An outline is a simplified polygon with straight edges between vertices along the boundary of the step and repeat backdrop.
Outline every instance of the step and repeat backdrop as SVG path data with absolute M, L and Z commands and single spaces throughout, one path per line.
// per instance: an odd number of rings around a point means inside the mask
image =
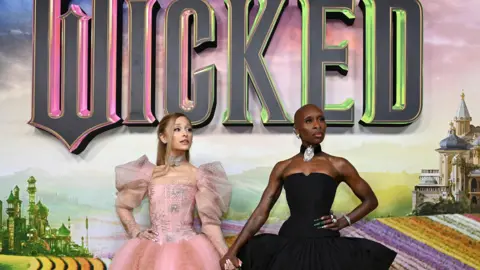
M 480 18 L 475 12 L 480 6 L 478 1 L 383 1 L 293 1 L 284 0 L 254 1 L 191 0 L 177 1 L 24 0 L 0 2 L 0 255 L 36 256 L 46 254 L 88 258 L 76 264 L 102 264 L 91 257 L 109 259 L 127 238 L 114 210 L 115 190 L 114 167 L 146 154 L 152 162 L 156 157 L 156 122 L 167 113 L 182 111 L 188 114 L 195 126 L 191 156 L 193 165 L 221 161 L 234 187 L 231 206 L 222 226 L 227 237 L 237 234 L 257 204 L 275 163 L 299 152 L 300 142 L 292 131 L 293 113 L 304 104 L 313 103 L 324 108 L 329 127 L 322 147 L 326 153 L 347 158 L 371 186 L 379 199 L 379 206 L 368 218 L 377 218 L 478 212 L 480 201 L 480 107 Z M 352 211 L 360 202 L 345 184 L 338 189 L 334 210 L 339 213 Z M 264 229 L 275 231 L 289 215 L 288 205 L 282 193 Z M 146 202 L 135 213 L 140 224 L 149 226 Z M 8 256 L 13 265 L 16 257 Z

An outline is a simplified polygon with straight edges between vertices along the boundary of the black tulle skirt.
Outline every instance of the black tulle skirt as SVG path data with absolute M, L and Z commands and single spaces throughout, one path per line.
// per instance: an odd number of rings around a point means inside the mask
M 319 237 L 293 237 L 270 234 L 261 234 L 254 237 L 248 241 L 238 253 L 238 258 L 243 262 L 241 270 L 328 270 L 346 270 L 350 269 L 367 270 L 382 270 L 389 269 L 396 256 L 396 252 L 379 243 L 367 239 L 346 237 L 342 237 L 336 232 L 327 232 Z

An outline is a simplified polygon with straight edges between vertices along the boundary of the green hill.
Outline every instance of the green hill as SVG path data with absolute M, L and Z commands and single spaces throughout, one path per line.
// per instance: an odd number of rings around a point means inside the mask
M 411 199 L 413 188 L 418 182 L 418 178 L 419 174 L 373 172 L 359 173 L 368 182 L 378 197 L 379 202 L 379 206 L 369 217 L 389 216 L 402 216 L 408 214 L 411 210 Z M 247 218 L 258 204 L 262 193 L 267 184 L 271 168 L 257 168 L 255 169 L 246 171 L 240 174 L 230 175 L 229 179 L 233 182 L 234 186 L 232 201 L 228 215 L 228 219 L 239 220 L 243 220 Z M 355 208 L 360 202 L 346 184 L 341 183 L 337 191 L 337 195 L 333 207 L 335 212 L 348 212 Z M 273 222 L 280 219 L 283 220 L 287 218 L 289 214 L 284 192 L 282 194 L 272 211 L 269 222 Z

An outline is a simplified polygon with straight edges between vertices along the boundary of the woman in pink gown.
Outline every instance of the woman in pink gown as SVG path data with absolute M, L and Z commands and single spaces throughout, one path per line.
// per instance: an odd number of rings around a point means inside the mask
M 165 116 L 160 122 L 158 129 L 158 142 L 157 165 L 152 164 L 145 155 L 136 160 L 116 167 L 116 187 L 118 191 L 116 202 L 117 213 L 130 238 L 116 253 L 109 268 L 115 270 L 121 269 L 190 270 L 220 270 L 219 260 L 228 250 L 220 227 L 222 215 L 228 210 L 231 193 L 231 186 L 223 169 L 219 162 L 204 164 L 197 168 L 189 163 L 189 151 L 192 141 L 192 128 L 189 119 L 183 114 L 176 113 Z M 149 200 L 151 227 L 143 231 L 133 217 L 132 210 L 138 206 L 146 196 Z M 193 218 L 196 206 L 202 225 L 202 233 L 197 233 L 193 226 Z

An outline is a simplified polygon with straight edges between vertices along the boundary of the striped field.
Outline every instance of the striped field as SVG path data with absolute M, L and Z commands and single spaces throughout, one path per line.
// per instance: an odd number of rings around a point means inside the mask
M 459 269 L 480 269 L 480 215 L 470 214 L 454 214 L 423 217 L 404 217 L 382 218 L 367 222 L 359 222 L 343 230 L 342 235 L 348 237 L 356 237 L 365 238 L 379 242 L 385 245 L 398 253 L 391 269 L 446 269 L 450 270 Z M 264 231 L 275 232 L 279 226 L 272 225 L 267 227 Z M 233 244 L 235 236 L 227 237 L 228 244 Z M 229 223 L 228 230 L 235 231 L 235 225 Z
M 103 260 L 96 258 L 81 258 L 41 256 L 35 257 L 14 256 L 4 255 L 0 255 L 0 269 L 24 270 L 42 270 L 46 269 L 65 270 L 74 270 L 81 269 L 90 270 L 103 269 L 107 269 L 106 265 L 109 263 L 109 260 Z
M 391 269 L 480 269 L 480 215 L 472 214 L 454 214 L 450 215 L 440 215 L 424 217 L 404 217 L 382 218 L 367 222 L 359 222 L 343 230 L 342 235 L 348 237 L 357 237 L 370 239 L 384 244 L 398 253 Z M 29 257 L 0 255 L 0 269 L 39 269 L 106 269 L 110 263 L 109 259 L 88 258 L 52 257 L 47 256 Z M 225 221 L 222 226 L 224 232 L 228 235 L 236 235 L 241 229 L 244 223 L 239 221 Z M 273 233 L 277 232 L 280 226 L 279 224 L 265 226 L 261 231 Z M 227 236 L 226 240 L 229 245 L 235 240 L 235 236 Z

